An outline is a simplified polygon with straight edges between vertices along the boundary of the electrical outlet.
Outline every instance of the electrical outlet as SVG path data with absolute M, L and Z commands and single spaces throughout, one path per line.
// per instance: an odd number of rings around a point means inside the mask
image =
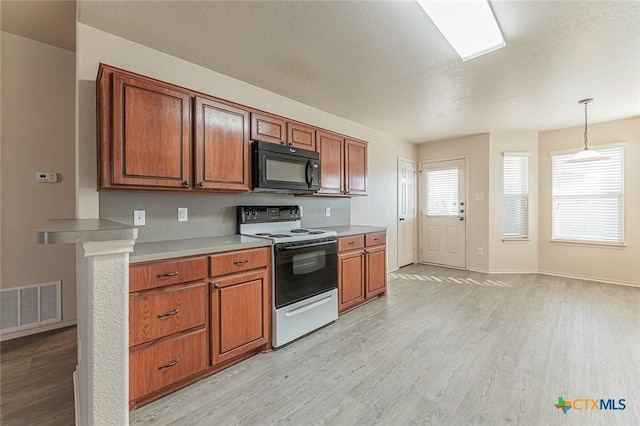
M 477 255 L 479 256 L 483 256 L 484 252 L 483 253 L 483 248 L 479 248 L 481 247 L 477 248 Z
M 188 221 L 188 208 L 178 208 L 178 212 L 177 219 L 179 222 L 184 222 Z
M 331 211 L 330 207 L 326 207 L 325 210 L 325 215 L 326 217 L 330 217 L 331 213 Z
M 303 215 L 303 206 L 299 206 L 299 212 L 301 218 Z
M 145 224 L 145 210 L 134 210 L 134 216 L 133 225 L 136 226 L 144 226 Z

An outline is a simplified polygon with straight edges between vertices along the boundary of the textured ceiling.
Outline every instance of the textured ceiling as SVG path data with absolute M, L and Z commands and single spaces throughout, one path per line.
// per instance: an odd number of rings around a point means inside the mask
M 2 31 L 13 33 L 27 38 L 56 46 L 68 50 L 75 51 L 76 1 L 48 1 L 24 0 L 20 1 L 10 0 L 2 0 L 0 4 L 1 26 Z
M 506 48 L 463 63 L 414 1 L 109 1 L 82 0 L 78 4 L 78 18 L 80 22 L 156 49 L 304 103 L 413 142 L 421 142 L 475 133 L 511 131 L 537 131 L 581 125 L 584 111 L 577 101 L 588 96 L 596 99 L 589 107 L 589 123 L 640 115 L 640 1 L 492 1 L 491 5 L 507 42 Z

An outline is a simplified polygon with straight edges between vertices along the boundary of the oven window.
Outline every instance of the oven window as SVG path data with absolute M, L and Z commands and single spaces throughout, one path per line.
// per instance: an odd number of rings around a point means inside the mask
M 317 250 L 312 252 L 300 254 L 294 254 L 292 259 L 293 275 L 302 275 L 312 273 L 321 270 L 326 267 L 326 251 Z
M 275 159 L 267 158 L 266 161 L 266 181 L 280 181 L 287 182 L 306 183 L 306 162 L 296 162 L 280 161 Z

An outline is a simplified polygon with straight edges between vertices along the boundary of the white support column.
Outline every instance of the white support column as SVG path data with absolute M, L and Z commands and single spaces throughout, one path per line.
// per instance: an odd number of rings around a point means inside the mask
M 39 244 L 77 244 L 76 283 L 77 303 L 78 367 L 74 375 L 74 387 L 76 410 L 76 425 L 87 426 L 107 425 L 112 426 L 129 425 L 129 379 L 128 362 L 129 358 L 128 291 L 129 256 L 137 238 L 137 228 L 104 219 L 88 219 L 52 219 L 36 233 Z M 82 254 L 78 243 L 82 243 L 86 262 L 82 262 Z
M 78 284 L 87 286 L 83 296 L 85 318 L 79 318 L 78 324 L 79 360 L 79 391 L 81 418 L 81 425 L 127 425 L 129 417 L 128 392 L 128 362 L 129 358 L 128 331 L 128 275 L 129 253 L 133 251 L 134 240 L 116 241 L 84 242 L 83 246 L 87 260 L 87 282 Z

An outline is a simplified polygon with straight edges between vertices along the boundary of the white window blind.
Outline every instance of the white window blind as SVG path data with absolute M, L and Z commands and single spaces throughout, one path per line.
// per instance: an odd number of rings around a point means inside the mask
M 600 161 L 579 163 L 566 163 L 574 154 L 552 154 L 552 187 L 553 209 L 552 239 L 556 240 L 613 243 L 620 243 L 624 242 L 623 227 L 623 169 L 624 147 L 595 148 L 598 152 L 610 159 Z
M 426 172 L 425 198 L 426 202 L 426 211 L 428 216 L 458 216 L 459 190 L 459 168 L 448 168 L 446 169 L 427 169 Z
M 527 238 L 529 234 L 529 212 L 528 175 L 529 153 L 504 153 L 503 178 L 504 216 L 503 230 L 505 239 L 512 238 Z

